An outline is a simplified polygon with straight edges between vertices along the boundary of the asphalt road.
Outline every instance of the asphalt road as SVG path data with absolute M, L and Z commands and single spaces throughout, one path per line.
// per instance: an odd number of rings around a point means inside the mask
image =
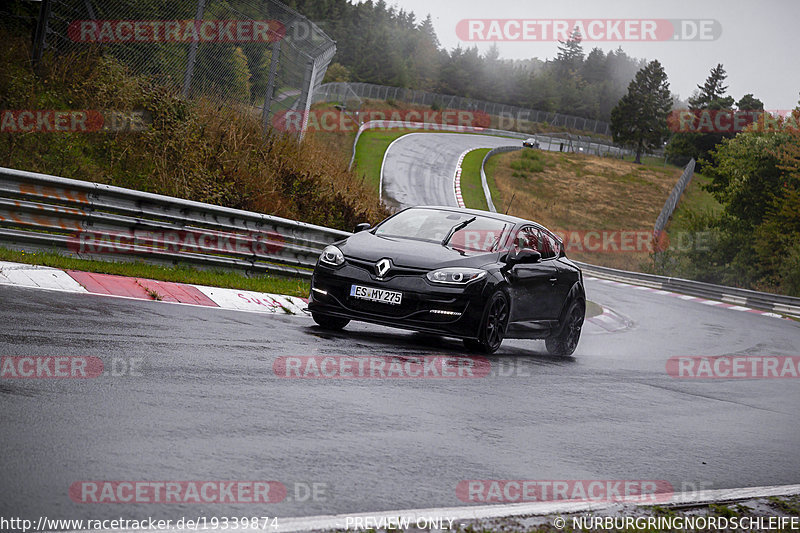
M 467 150 L 482 148 L 495 148 L 505 146 L 521 146 L 522 141 L 518 139 L 477 134 L 443 133 L 424 132 L 408 134 L 397 139 L 387 152 L 383 163 L 382 198 L 388 204 L 398 208 L 420 205 L 438 205 L 457 206 L 454 194 L 453 176 L 459 156 Z M 547 141 L 544 137 L 540 139 L 540 150 L 560 151 L 563 144 L 559 141 Z M 597 144 L 591 143 L 586 148 L 593 152 L 600 148 Z M 569 141 L 564 141 L 565 148 Z
M 408 134 L 397 139 L 388 150 L 383 164 L 382 195 L 385 202 L 400 208 L 418 205 L 438 205 L 457 206 L 454 193 L 453 179 L 457 161 L 460 154 L 469 149 L 486 148 L 494 148 L 502 146 L 521 145 L 522 140 L 476 134 L 442 133 L 425 132 Z
M 353 323 L 340 335 L 323 332 L 307 317 L 276 316 L 0 286 L 0 355 L 84 355 L 101 357 L 106 365 L 137 361 L 137 374 L 81 380 L 1 379 L 0 386 L 3 463 L 0 493 L 0 516 L 84 518 L 264 515 L 293 516 L 462 505 L 454 490 L 461 479 L 639 479 L 668 480 L 674 488 L 725 488 L 798 482 L 800 475 L 798 412 L 800 408 L 799 380 L 680 380 L 667 376 L 664 363 L 672 355 L 798 355 L 800 324 L 791 321 L 717 308 L 666 296 L 589 280 L 588 297 L 634 319 L 632 328 L 611 334 L 589 323 L 575 356 L 564 360 L 546 355 L 541 341 L 509 341 L 489 360 L 493 373 L 482 379 L 412 380 L 404 379 L 305 380 L 276 377 L 272 365 L 279 356 L 332 355 L 409 357 L 461 353 L 457 341 Z M 277 480 L 290 490 L 283 503 L 264 505 L 80 504 L 69 499 L 69 485 L 82 480 Z M 325 491 L 314 498 L 304 499 L 312 482 Z

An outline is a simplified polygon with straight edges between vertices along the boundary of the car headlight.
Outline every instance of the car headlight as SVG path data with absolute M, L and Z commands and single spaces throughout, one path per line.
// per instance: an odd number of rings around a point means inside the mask
M 338 247 L 332 245 L 328 245 L 323 251 L 320 257 L 321 262 L 331 266 L 341 266 L 344 262 L 344 255 Z
M 426 276 L 428 280 L 434 283 L 463 285 L 479 279 L 486 275 L 486 271 L 472 268 L 459 268 L 446 268 L 428 272 Z

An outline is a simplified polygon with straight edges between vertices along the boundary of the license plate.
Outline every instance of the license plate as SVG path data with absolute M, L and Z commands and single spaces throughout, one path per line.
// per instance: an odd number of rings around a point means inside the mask
M 395 305 L 401 304 L 402 298 L 402 293 L 400 292 L 354 285 L 352 285 L 351 288 L 350 296 L 356 298 Z

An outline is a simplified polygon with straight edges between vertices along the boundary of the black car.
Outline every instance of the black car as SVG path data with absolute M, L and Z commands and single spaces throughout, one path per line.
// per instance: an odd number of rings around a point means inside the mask
M 388 218 L 370 230 L 368 224 L 359 225 L 353 235 L 324 249 L 314 269 L 309 307 L 314 320 L 323 328 L 337 330 L 356 320 L 461 338 L 469 350 L 492 353 L 499 348 L 504 338 L 545 339 L 547 350 L 554 355 L 571 355 L 578 344 L 585 313 L 585 295 L 581 270 L 565 256 L 561 241 L 541 225 L 511 216 L 468 209 L 426 206 L 407 208 Z

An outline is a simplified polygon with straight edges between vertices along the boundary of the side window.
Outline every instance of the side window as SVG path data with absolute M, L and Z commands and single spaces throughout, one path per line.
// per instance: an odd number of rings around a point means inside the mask
M 560 246 L 558 241 L 551 233 L 544 231 L 540 231 L 541 239 L 541 251 L 543 259 L 551 259 L 560 256 Z
M 517 234 L 517 235 L 513 245 L 519 249 L 525 249 L 540 250 L 539 233 L 535 228 L 529 227 L 523 227 Z

